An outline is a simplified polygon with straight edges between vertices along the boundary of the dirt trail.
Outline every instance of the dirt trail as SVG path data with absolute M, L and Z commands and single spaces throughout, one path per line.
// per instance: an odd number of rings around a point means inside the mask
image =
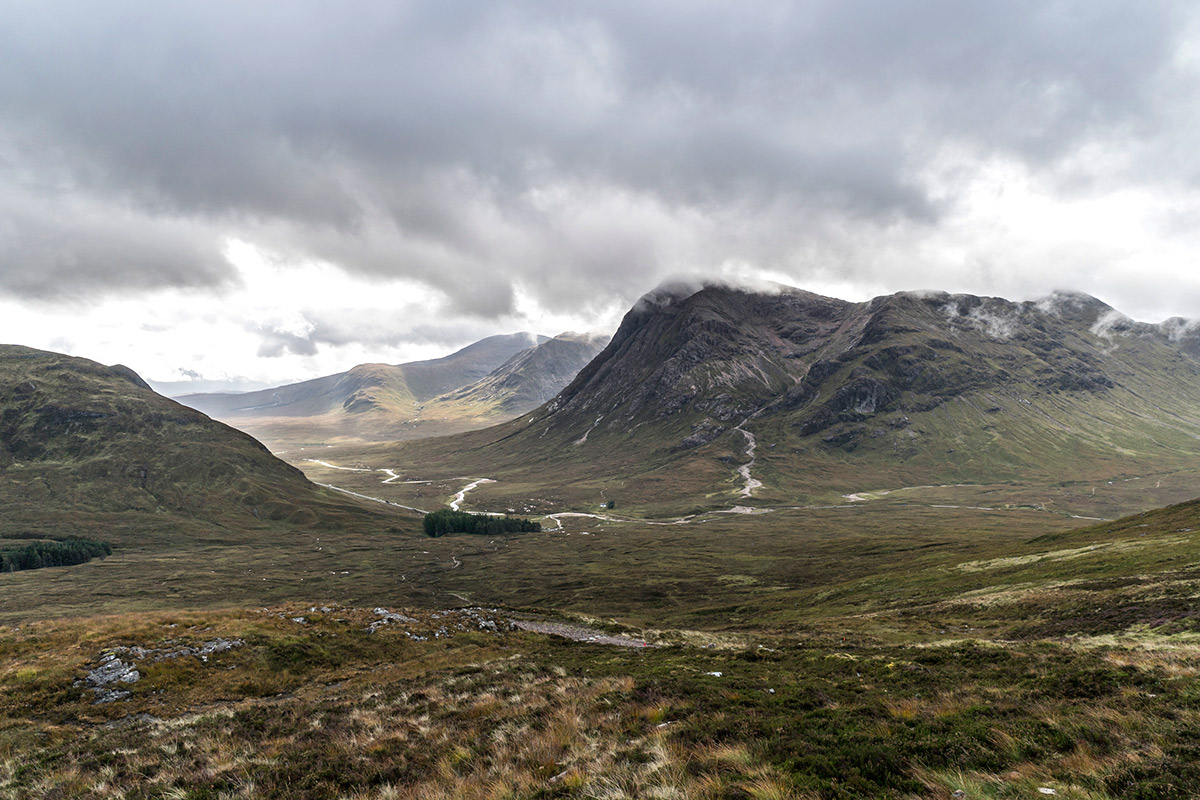
M 694 514 L 673 519 L 657 520 L 582 512 L 559 512 L 543 516 L 547 519 L 552 519 L 558 524 L 557 528 L 547 529 L 551 531 L 558 531 L 563 530 L 562 519 L 568 517 L 589 518 L 604 521 L 620 523 L 633 523 L 649 525 L 680 525 L 689 523 L 702 515 Z M 727 511 L 719 510 L 710 513 L 743 513 L 732 509 Z M 739 506 L 734 509 L 742 508 Z
M 332 469 L 353 472 L 372 472 L 379 471 L 372 468 L 357 468 L 340 466 L 321 460 L 309 458 L 304 458 L 303 461 L 317 464 Z
M 547 530 L 555 530 L 559 531 L 563 530 L 562 518 L 569 517 L 590 518 L 605 521 L 622 521 L 618 518 L 606 515 L 582 512 L 561 512 L 548 515 L 544 518 L 554 520 L 558 527 Z
M 401 476 L 393 470 L 389 468 L 361 468 L 345 467 L 337 465 L 321 460 L 309 458 L 301 460 L 317 464 L 332 469 L 351 472 L 362 472 L 366 473 L 377 472 L 382 472 L 389 476 L 381 482 L 384 484 L 390 484 L 398 482 L 404 484 L 427 484 L 433 482 L 426 480 L 416 480 L 400 481 Z
M 433 482 L 429 480 L 400 480 L 401 476 L 389 468 L 380 468 L 375 471 L 386 473 L 389 477 L 381 482 L 384 484 L 391 484 L 395 483 L 406 484 L 429 484 Z
M 678 525 L 690 523 L 700 516 L 695 514 L 667 520 L 653 520 L 583 512 L 559 512 L 543 516 L 556 522 L 557 526 L 549 531 L 563 530 L 562 519 L 567 517 L 590 518 L 602 521 L 621 523 L 636 523 L 650 525 Z M 398 481 L 399 475 L 391 468 L 362 468 L 344 467 L 315 459 L 303 459 L 309 462 L 319 464 L 328 468 L 352 472 L 382 472 L 389 476 L 380 483 L 391 484 L 397 482 L 405 484 L 429 484 L 434 482 L 429 480 L 420 480 Z M 342 488 L 331 484 L 317 483 L 318 485 L 360 498 L 424 513 L 430 513 L 424 510 Z M 494 483 L 495 479 L 481 478 L 471 482 L 458 492 L 449 505 L 451 510 L 458 511 L 465 500 L 466 494 L 484 483 Z M 767 510 L 757 511 L 740 506 L 736 506 L 726 511 L 716 511 L 712 513 L 767 513 Z M 502 512 L 476 512 L 495 516 L 506 516 Z M 756 486 L 761 484 L 754 480 Z
M 429 513 L 422 509 L 397 503 L 387 500 L 363 494 L 349 490 L 330 484 L 315 482 L 316 485 L 359 498 L 389 505 L 395 507 L 401 508 L 423 514 Z
M 366 473 L 381 472 L 388 476 L 380 482 L 383 484 L 432 484 L 432 480 L 414 480 L 400 481 L 400 475 L 390 468 L 358 468 L 341 466 L 317 459 L 307 458 L 303 461 L 317 464 L 327 468 L 344 471 Z M 424 510 L 356 492 L 326 483 L 317 483 L 317 485 L 360 498 L 415 511 L 423 514 L 430 513 Z M 450 510 L 459 511 L 467 493 L 483 484 L 497 482 L 493 479 L 481 478 L 471 482 L 458 492 L 449 504 Z M 504 514 L 493 512 L 480 512 L 493 516 L 504 516 Z
M 554 622 L 548 622 L 524 619 L 512 619 L 511 623 L 522 630 L 565 637 L 574 641 L 635 648 L 656 646 L 645 641 L 619 635 L 611 635 L 586 627 Z

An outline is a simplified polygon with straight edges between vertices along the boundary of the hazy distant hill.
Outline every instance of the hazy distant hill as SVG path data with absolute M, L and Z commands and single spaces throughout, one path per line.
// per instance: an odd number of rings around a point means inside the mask
M 388 441 L 441 435 L 475 429 L 511 419 L 544 403 L 562 389 L 605 345 L 606 337 L 568 333 L 551 339 L 526 333 L 486 338 L 444 358 L 393 366 L 378 364 L 358 365 L 345 373 L 247 394 L 189 395 L 177 399 L 254 435 L 277 451 L 322 442 Z
M 299 471 L 276 458 L 251 437 L 155 393 L 131 370 L 123 366 L 107 367 L 88 360 L 6 344 L 0 347 L 0 516 L 4 535 L 27 532 L 49 535 L 89 535 L 112 526 L 124 528 L 149 523 L 164 536 L 181 536 L 180 520 L 233 530 L 275 522 L 297 525 L 332 524 L 348 515 L 367 515 L 373 511 L 313 485 Z
M 265 390 L 235 394 L 193 394 L 177 397 L 178 401 L 246 431 L 275 448 L 298 442 L 350 440 L 382 441 L 401 437 L 403 429 L 420 418 L 420 404 L 444 393 L 479 380 L 523 350 L 544 341 L 547 337 L 524 332 L 485 338 L 442 358 L 396 365 L 362 364 L 342 373 Z
M 391 409 L 393 406 L 426 400 L 484 377 L 517 353 L 548 338 L 523 332 L 515 334 L 488 337 L 441 358 L 398 365 L 364 364 L 345 372 L 297 383 L 247 393 L 187 394 L 174 399 L 215 417 L 236 416 L 240 417 L 311 416 L 338 410 L 360 412 L 372 407 Z
M 405 466 L 438 463 L 462 470 L 454 454 L 467 451 L 476 473 L 495 472 L 521 484 L 604 482 L 646 499 L 676 496 L 731 498 L 744 488 L 752 434 L 755 438 L 753 497 L 785 501 L 830 492 L 936 483 L 1084 479 L 1138 469 L 1177 469 L 1200 460 L 1200 367 L 1195 330 L 1177 319 L 1157 326 L 1133 322 L 1093 297 L 1061 293 L 1035 303 L 939 293 L 902 293 L 855 304 L 784 287 L 770 294 L 710 285 L 698 291 L 664 288 L 647 295 L 630 311 L 608 346 L 551 403 L 517 420 L 486 431 L 375 452 Z

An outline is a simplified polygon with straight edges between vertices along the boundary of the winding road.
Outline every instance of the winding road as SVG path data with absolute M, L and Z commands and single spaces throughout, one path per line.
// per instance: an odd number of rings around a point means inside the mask
M 460 506 L 464 502 L 466 493 L 485 483 L 493 483 L 497 481 L 486 478 L 481 478 L 469 484 L 457 493 L 454 500 L 450 504 L 451 510 L 456 511 L 460 510 Z

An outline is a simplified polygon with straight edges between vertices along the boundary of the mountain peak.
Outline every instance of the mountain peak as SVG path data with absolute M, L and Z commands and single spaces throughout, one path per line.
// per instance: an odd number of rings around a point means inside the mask
M 1112 307 L 1095 297 L 1081 292 L 1065 290 L 1056 290 L 1050 294 L 1032 301 L 1032 305 L 1045 314 L 1094 326 L 1102 317 L 1116 313 Z
M 677 277 L 666 280 L 642 296 L 633 306 L 631 313 L 648 311 L 673 305 L 677 305 L 698 295 L 709 297 L 725 297 L 735 295 L 762 295 L 766 296 L 789 294 L 817 296 L 798 288 L 771 281 L 763 280 L 699 277 Z

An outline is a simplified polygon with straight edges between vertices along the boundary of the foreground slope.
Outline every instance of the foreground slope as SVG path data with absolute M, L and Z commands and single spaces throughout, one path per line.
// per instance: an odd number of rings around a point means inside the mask
M 36 534 L 51 537 L 111 532 L 134 528 L 154 531 L 154 537 L 187 538 L 178 528 L 248 529 L 273 523 L 329 526 L 381 514 L 312 484 L 298 470 L 274 457 L 253 438 L 154 393 L 131 369 L 8 344 L 0 348 L 0 516 L 5 535 Z
M 502 501 L 539 490 L 569 498 L 576 489 L 620 495 L 636 504 L 673 502 L 709 505 L 741 500 L 786 503 L 836 498 L 844 493 L 932 484 L 1083 481 L 1189 469 L 1200 456 L 1200 365 L 1195 356 L 1197 338 L 1185 324 L 1146 325 L 1129 320 L 1095 298 L 1067 293 L 1028 303 L 960 295 L 903 293 L 854 304 L 784 287 L 770 294 L 712 285 L 697 291 L 663 289 L 649 295 L 630 311 L 608 346 L 552 402 L 518 420 L 478 433 L 367 451 L 363 458 L 418 472 L 437 462 L 458 474 L 484 474 L 502 481 L 486 490 Z
M 0 671 L 1 740 L 10 756 L 0 763 L 0 792 L 16 798 L 206 796 L 253 798 L 395 797 L 988 798 L 1055 796 L 1085 799 L 1193 797 L 1200 793 L 1196 740 L 1200 706 L 1193 529 L 1200 526 L 1194 502 L 1106 525 L 1006 542 L 940 532 L 938 546 L 838 535 L 810 567 L 813 553 L 788 555 L 758 539 L 772 515 L 744 520 L 738 535 L 715 536 L 704 525 L 689 538 L 661 531 L 630 542 L 627 535 L 547 536 L 520 561 L 539 589 L 569 602 L 585 584 L 606 590 L 610 608 L 635 609 L 654 629 L 604 631 L 495 608 L 350 604 L 329 600 L 321 587 L 305 602 L 205 613 L 165 611 L 88 619 L 30 621 L 0 630 L 7 668 Z M 654 558 L 689 545 L 692 570 L 751 569 L 755 574 L 726 574 L 694 590 L 693 613 L 705 630 L 663 630 L 663 611 L 673 597 L 651 600 L 611 584 L 613 576 L 662 589 L 667 570 Z M 477 562 L 481 594 L 503 577 L 490 546 L 460 550 L 466 566 L 442 574 L 452 581 Z M 549 545 L 575 547 L 575 574 L 549 577 L 531 563 Z M 580 581 L 580 548 L 607 547 L 607 574 Z M 846 576 L 846 559 L 871 560 L 868 574 Z M 735 563 L 713 557 L 716 546 L 743 548 Z M 614 570 L 615 560 L 640 556 L 645 570 Z M 773 538 L 789 546 L 788 525 L 779 525 Z M 675 575 L 672 594 L 695 578 Z M 436 538 L 424 546 L 443 549 L 454 543 Z
M 180 396 L 178 401 L 254 435 L 274 449 L 292 448 L 298 444 L 331 441 L 382 441 L 404 438 L 430 426 L 423 421 L 423 405 L 440 395 L 480 381 L 521 353 L 546 341 L 547 337 L 522 332 L 485 338 L 443 358 L 397 365 L 363 364 L 342 373 L 255 392 L 232 394 L 196 394 Z M 443 431 L 464 430 L 464 426 Z

